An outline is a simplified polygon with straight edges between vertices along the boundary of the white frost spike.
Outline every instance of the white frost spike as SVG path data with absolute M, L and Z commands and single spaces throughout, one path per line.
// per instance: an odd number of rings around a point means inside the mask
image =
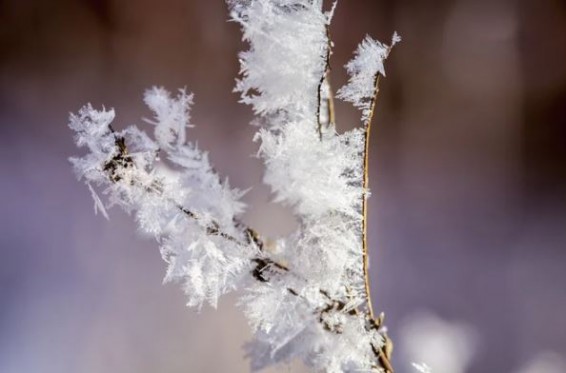
M 366 123 L 371 114 L 372 100 L 376 92 L 376 80 L 379 75 L 385 76 L 384 61 L 388 56 L 393 46 L 402 40 L 400 36 L 395 32 L 392 37 L 391 45 L 386 45 L 367 36 L 360 44 L 355 52 L 355 57 L 345 66 L 350 77 L 349 82 L 338 91 L 337 97 L 345 101 L 351 102 L 354 106 L 362 111 L 362 121 Z
M 418 372 L 423 373 L 432 373 L 432 369 L 427 365 L 424 363 L 419 363 L 421 364 L 416 363 L 412 363 L 412 365 Z
M 187 94 L 185 89 L 180 89 L 177 97 L 172 98 L 169 92 L 160 87 L 154 87 L 145 92 L 144 101 L 149 108 L 154 112 L 155 120 L 144 119 L 145 121 L 156 126 L 154 132 L 156 140 L 160 147 L 167 149 L 185 144 L 186 138 L 185 129 L 190 126 L 190 108 L 193 103 L 193 94 Z
M 100 211 L 105 218 L 106 220 L 110 220 L 107 212 L 100 198 L 93 188 L 92 187 L 90 183 L 86 183 L 91 193 L 91 195 L 94 201 L 94 205 L 95 215 Z

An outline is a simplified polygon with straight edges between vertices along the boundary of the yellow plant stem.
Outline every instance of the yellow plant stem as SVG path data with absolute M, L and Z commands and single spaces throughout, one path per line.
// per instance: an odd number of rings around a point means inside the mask
M 370 107 L 370 111 L 367 119 L 364 125 L 364 149 L 363 180 L 362 191 L 363 189 L 362 208 L 363 219 L 362 222 L 362 235 L 363 257 L 363 268 L 365 284 L 365 290 L 367 301 L 367 307 L 369 315 L 372 320 L 375 318 L 371 298 L 369 267 L 369 259 L 367 233 L 368 219 L 368 199 L 369 177 L 369 152 L 371 128 L 371 123 L 374 115 L 379 89 L 380 74 L 378 73 L 375 78 L 374 89 L 374 94 L 371 100 Z

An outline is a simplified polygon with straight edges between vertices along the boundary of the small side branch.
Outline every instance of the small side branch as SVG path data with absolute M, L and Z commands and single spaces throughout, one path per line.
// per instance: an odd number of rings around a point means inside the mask
M 379 89 L 380 74 L 379 73 L 375 75 L 374 86 L 374 93 L 371 99 L 370 106 L 370 112 L 367 120 L 364 124 L 364 151 L 363 174 L 363 182 L 362 187 L 363 191 L 362 204 L 362 212 L 363 216 L 362 225 L 363 268 L 365 285 L 365 290 L 367 301 L 367 308 L 371 319 L 374 319 L 374 314 L 371 297 L 369 267 L 369 258 L 367 234 L 368 218 L 368 198 L 369 176 L 369 154 L 371 127 L 372 121 L 374 115 Z
M 374 92 L 370 102 L 370 111 L 367 119 L 364 125 L 364 151 L 363 174 L 363 188 L 362 211 L 363 215 L 362 226 L 363 267 L 365 287 L 365 291 L 367 300 L 367 311 L 371 322 L 377 330 L 382 326 L 384 315 L 382 314 L 376 319 L 374 313 L 372 304 L 370 284 L 369 265 L 369 253 L 367 236 L 368 218 L 368 201 L 369 173 L 369 154 L 370 144 L 371 126 L 375 111 L 379 89 L 379 83 L 382 76 L 377 72 L 374 81 Z M 384 345 L 379 348 L 372 346 L 372 350 L 377 357 L 381 368 L 385 370 L 385 373 L 395 373 L 390 360 L 393 348 L 393 344 L 387 333 L 383 333 L 384 341 Z
M 321 118 L 321 113 L 323 100 L 326 100 L 325 106 L 326 105 L 328 121 L 326 125 L 334 123 L 334 106 L 332 89 L 329 82 L 329 76 L 331 68 L 330 61 L 332 42 L 330 36 L 329 26 L 327 24 L 326 29 L 326 34 L 327 40 L 326 53 L 324 61 L 325 65 L 324 72 L 320 78 L 317 90 L 317 105 L 316 118 L 318 125 L 318 131 L 320 140 L 322 141 L 323 124 Z M 328 90 L 326 97 L 322 96 L 325 82 Z

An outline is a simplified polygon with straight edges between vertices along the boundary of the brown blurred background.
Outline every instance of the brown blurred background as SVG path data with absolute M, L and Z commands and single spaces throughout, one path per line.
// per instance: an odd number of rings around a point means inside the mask
M 269 190 L 261 184 L 262 165 L 255 157 L 251 109 L 241 105 L 232 90 L 238 70 L 237 52 L 244 48 L 237 25 L 229 22 L 223 1 L 185 0 L 0 0 L 0 228 L 0 373 L 45 372 L 246 372 L 242 344 L 251 337 L 248 327 L 232 296 L 224 299 L 217 312 L 205 307 L 200 314 L 185 308 L 182 292 L 175 286 L 160 286 L 164 268 L 154 241 L 141 238 L 127 214 L 112 209 L 110 222 L 94 215 L 88 190 L 76 181 L 66 158 L 77 153 L 66 125 L 68 114 L 88 102 L 118 109 L 117 127 L 141 122 L 139 118 L 148 114 L 140 100 L 144 89 L 158 84 L 172 90 L 186 86 L 197 95 L 191 138 L 210 151 L 215 167 L 238 188 L 254 187 L 245 198 L 251 206 L 245 220 L 272 237 L 293 231 L 294 221 L 287 210 L 270 204 Z M 461 372 L 517 373 L 544 352 L 554 353 L 555 361 L 566 358 L 566 37 L 566 4 L 562 1 L 461 0 L 443 1 L 341 0 L 331 30 L 336 45 L 332 64 L 335 87 L 346 82 L 342 67 L 366 33 L 387 42 L 395 29 L 404 39 L 388 59 L 372 141 L 370 236 L 374 308 L 385 311 L 393 340 L 399 341 L 395 356 L 399 372 L 409 372 L 408 362 L 414 358 L 406 340 L 424 337 L 400 332 L 415 313 L 425 309 L 449 325 L 464 325 L 474 343 L 467 344 L 471 364 Z M 339 128 L 346 129 L 356 123 L 357 113 L 346 105 L 339 105 Z M 299 363 L 269 370 L 275 372 L 304 372 Z M 565 372 L 555 367 L 534 369 L 540 373 Z M 421 349 L 429 347 L 426 332 Z

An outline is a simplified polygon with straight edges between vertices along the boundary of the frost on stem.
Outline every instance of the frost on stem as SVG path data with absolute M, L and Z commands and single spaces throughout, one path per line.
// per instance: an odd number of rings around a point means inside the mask
M 340 134 L 335 129 L 331 113 L 332 93 L 327 74 L 331 52 L 328 28 L 335 7 L 325 12 L 322 0 L 229 0 L 231 19 L 240 24 L 249 49 L 240 54 L 241 75 L 236 85 L 243 102 L 252 106 L 261 124 L 254 139 L 260 143 L 258 153 L 265 163 L 264 182 L 272 188 L 276 201 L 290 206 L 300 224 L 296 232 L 277 241 L 274 247 L 267 251 L 260 235 L 240 220 L 245 205 L 239 200 L 243 193 L 232 188 L 215 173 L 205 153 L 187 140 L 193 96 L 180 89 L 176 97 L 160 87 L 147 90 L 144 100 L 154 116 L 146 121 L 153 126 L 153 139 L 134 126 L 119 131 L 113 130 L 114 111 L 96 110 L 88 104 L 69 118 L 78 146 L 87 148 L 87 155 L 71 159 L 78 176 L 90 187 L 96 209 L 106 214 L 105 206 L 119 205 L 135 216 L 141 230 L 155 237 L 168 267 L 164 281 L 181 283 L 188 298 L 188 305 L 200 308 L 205 302 L 215 307 L 220 295 L 237 288 L 242 290 L 240 303 L 255 332 L 255 340 L 248 345 L 252 368 L 256 370 L 274 363 L 299 358 L 315 369 L 328 372 L 393 371 L 389 362 L 391 345 L 383 326 L 383 317 L 373 318 L 366 281 L 365 222 L 367 126 Z M 363 110 L 364 120 L 369 122 L 377 91 L 377 76 L 384 75 L 383 62 L 391 48 L 366 37 L 347 68 L 352 78 L 338 95 Z M 99 198 L 94 187 L 106 197 L 106 203 Z
M 355 57 L 345 66 L 350 76 L 348 84 L 341 88 L 338 92 L 338 98 L 353 103 L 353 105 L 362 111 L 362 122 L 365 123 L 371 119 L 373 101 L 376 94 L 376 79 L 380 76 L 385 76 L 384 61 L 388 56 L 393 46 L 402 40 L 397 33 L 394 32 L 391 43 L 389 46 L 375 40 L 368 36 L 364 39 L 355 52 Z
M 331 14 L 322 11 L 322 0 L 259 0 L 249 1 L 231 0 L 231 18 L 242 26 L 243 40 L 249 43 L 250 49 L 239 54 L 242 78 L 237 81 L 236 90 L 242 93 L 242 102 L 252 105 L 255 113 L 263 116 L 276 115 L 282 120 L 312 120 L 316 113 L 319 82 L 326 69 L 326 62 L 324 58 L 327 52 L 328 44 L 326 34 L 326 27 L 330 21 Z

